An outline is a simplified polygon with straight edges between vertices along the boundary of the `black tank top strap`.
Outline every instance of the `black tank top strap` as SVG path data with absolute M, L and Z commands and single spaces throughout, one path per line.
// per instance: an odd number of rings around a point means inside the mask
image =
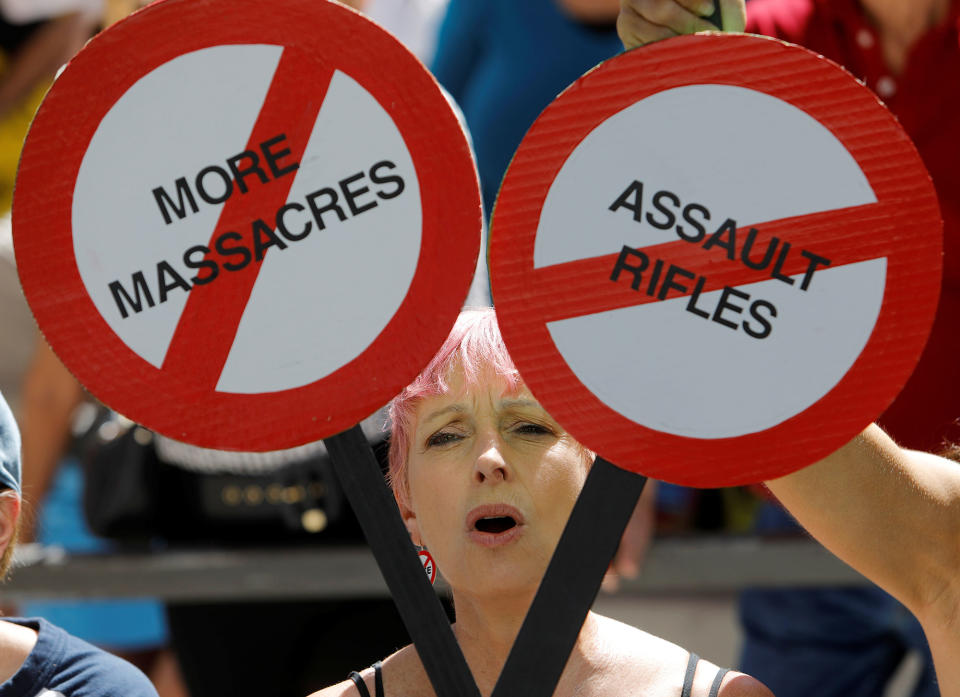
M 717 697 L 719 692 L 720 687 L 723 679 L 728 672 L 730 672 L 729 669 L 718 669 L 717 674 L 713 682 L 709 693 L 709 697 Z
M 360 674 L 353 670 L 349 675 L 349 679 L 352 680 L 358 691 L 361 697 L 370 697 L 369 692 Z
M 382 668 L 382 663 L 379 660 L 372 665 L 374 670 L 375 686 L 375 697 L 385 697 L 383 685 Z M 355 685 L 359 693 L 360 697 L 370 697 L 368 689 L 361 675 L 358 672 L 354 671 L 349 674 L 349 678 Z
M 686 670 L 682 689 L 681 693 L 681 697 L 691 697 L 692 688 L 697 665 L 700 659 L 698 655 L 691 652 L 689 658 Z

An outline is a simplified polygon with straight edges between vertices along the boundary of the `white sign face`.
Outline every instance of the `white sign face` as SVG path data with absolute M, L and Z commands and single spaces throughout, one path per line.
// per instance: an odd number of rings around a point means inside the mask
M 548 191 L 537 230 L 533 264 L 539 268 L 605 255 L 629 245 L 632 251 L 623 257 L 617 283 L 639 284 L 638 293 L 664 300 L 548 322 L 551 337 L 576 376 L 609 407 L 638 424 L 666 433 L 697 438 L 727 438 L 765 430 L 805 410 L 829 392 L 848 371 L 868 341 L 883 301 L 887 265 L 884 257 L 836 267 L 811 244 L 810 249 L 793 246 L 790 239 L 749 238 L 750 225 L 875 203 L 875 196 L 858 164 L 836 137 L 812 117 L 780 99 L 750 89 L 726 85 L 692 85 L 659 92 L 615 114 L 592 131 L 570 155 Z M 713 261 L 743 263 L 744 256 L 754 265 L 742 267 L 752 278 L 760 266 L 768 279 L 690 294 Z M 659 258 L 662 246 L 685 246 L 703 257 L 701 273 Z M 781 269 L 796 258 L 809 259 L 802 274 L 783 275 Z M 709 129 L 702 128 L 704 105 L 710 105 Z
M 330 374 L 360 354 L 381 333 L 405 297 L 417 267 L 422 221 L 420 191 L 412 160 L 400 132 L 378 100 L 340 69 L 334 72 L 301 157 L 291 156 L 283 126 L 262 143 L 248 143 L 281 60 L 280 45 L 222 45 L 185 54 L 156 68 L 133 85 L 107 113 L 91 140 L 77 177 L 72 214 L 74 250 L 83 285 L 106 322 L 131 350 L 160 369 L 191 293 L 196 285 L 212 284 L 258 260 L 263 260 L 215 389 L 221 392 L 254 394 L 297 388 Z M 218 229 L 224 207 L 253 192 L 254 184 L 286 177 L 290 191 L 282 205 L 247 218 L 244 229 Z M 254 244 L 240 242 L 240 234 L 249 237 L 253 225 Z M 377 282 L 357 283 L 359 274 Z

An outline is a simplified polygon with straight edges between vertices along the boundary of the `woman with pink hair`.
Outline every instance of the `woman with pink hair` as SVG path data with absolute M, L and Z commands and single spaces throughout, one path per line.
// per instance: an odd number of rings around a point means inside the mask
M 463 311 L 446 341 L 429 365 L 391 404 L 390 480 L 403 520 L 415 544 L 428 548 L 451 588 L 457 619 L 453 631 L 483 696 L 491 693 L 595 457 L 547 413 L 523 383 L 504 345 L 492 309 Z M 666 697 L 760 697 L 771 694 L 763 685 L 748 676 L 719 669 L 674 644 L 608 618 L 590 612 L 556 688 L 556 695 L 627 694 L 662 695 Z M 430 695 L 434 692 L 414 647 L 408 645 L 361 675 L 317 693 L 319 697 Z
M 391 403 L 390 481 L 404 522 L 415 544 L 428 548 L 451 587 L 457 617 L 453 630 L 482 695 L 490 695 L 593 461 L 593 454 L 570 436 L 538 403 L 518 374 L 503 343 L 492 309 L 464 311 L 441 349 L 422 373 Z M 918 615 L 932 643 L 944 696 L 960 683 L 955 662 L 944 660 L 960 651 L 960 541 L 960 468 L 944 458 L 900 449 L 876 426 L 871 426 L 836 453 L 802 470 L 767 484 L 813 534 L 848 563 L 886 587 Z M 740 673 L 722 670 L 666 640 L 590 612 L 556 688 L 555 695 L 631 694 L 670 697 L 761 697 L 773 694 L 760 682 Z M 315 697 L 427 696 L 435 693 L 412 644 L 348 680 L 316 693 Z

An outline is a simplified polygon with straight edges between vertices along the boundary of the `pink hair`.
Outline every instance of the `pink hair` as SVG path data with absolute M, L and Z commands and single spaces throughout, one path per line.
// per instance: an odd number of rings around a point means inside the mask
M 449 392 L 449 377 L 455 368 L 463 371 L 465 389 L 473 388 L 492 375 L 502 380 L 507 394 L 521 388 L 522 381 L 503 342 L 493 307 L 463 310 L 443 345 L 420 375 L 390 403 L 389 412 L 391 434 L 389 454 L 389 481 L 399 501 L 406 502 L 408 498 L 406 470 L 414 423 L 414 413 L 420 401 L 428 397 Z

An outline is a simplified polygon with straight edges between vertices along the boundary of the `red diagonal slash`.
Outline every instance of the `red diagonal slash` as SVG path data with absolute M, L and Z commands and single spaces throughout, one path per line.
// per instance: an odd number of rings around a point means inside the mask
M 239 323 L 252 291 L 262 262 L 253 261 L 243 269 L 231 272 L 221 271 L 214 282 L 192 288 L 161 367 L 204 393 L 215 389 L 235 338 Z M 282 133 L 287 136 L 283 144 L 291 150 L 282 163 L 300 162 L 332 76 L 332 70 L 323 69 L 288 48 L 283 51 L 259 115 L 248 140 L 246 149 L 257 152 L 259 144 Z M 269 222 L 286 201 L 296 174 L 289 174 L 265 183 L 249 177 L 249 192 L 243 193 L 236 189 L 224 206 L 208 245 L 212 249 L 214 239 L 224 231 L 235 231 L 243 237 L 237 244 L 252 248 L 252 223 L 257 217 Z
M 801 255 L 803 249 L 830 260 L 829 267 L 817 266 L 809 284 L 815 286 L 818 271 L 894 254 L 894 236 L 885 233 L 901 207 L 879 203 L 845 209 L 829 211 L 753 225 L 737 225 L 736 259 L 730 260 L 725 249 L 717 246 L 704 250 L 702 241 L 693 243 L 681 240 L 640 248 L 651 261 L 639 291 L 631 289 L 632 273 L 622 273 L 617 281 L 611 281 L 611 274 L 619 256 L 619 250 L 615 253 L 536 269 L 530 274 L 524 294 L 532 306 L 541 308 L 540 317 L 546 322 L 659 301 L 659 297 L 648 295 L 645 291 L 652 272 L 655 258 L 663 260 L 665 269 L 671 263 L 705 279 L 701 292 L 769 280 L 777 256 L 785 243 L 792 245 L 777 273 L 784 276 L 804 275 L 810 266 L 810 259 Z M 780 245 L 769 265 L 761 270 L 751 269 L 740 260 L 739 252 L 751 226 L 759 230 L 750 256 L 755 262 L 760 260 L 772 236 L 780 239 Z M 665 298 L 689 296 L 696 283 L 683 278 L 687 291 L 672 289 Z M 624 241 L 629 246 L 636 244 L 636 239 Z M 799 282 L 793 285 L 801 293 Z M 845 229 L 850 234 L 838 235 Z

